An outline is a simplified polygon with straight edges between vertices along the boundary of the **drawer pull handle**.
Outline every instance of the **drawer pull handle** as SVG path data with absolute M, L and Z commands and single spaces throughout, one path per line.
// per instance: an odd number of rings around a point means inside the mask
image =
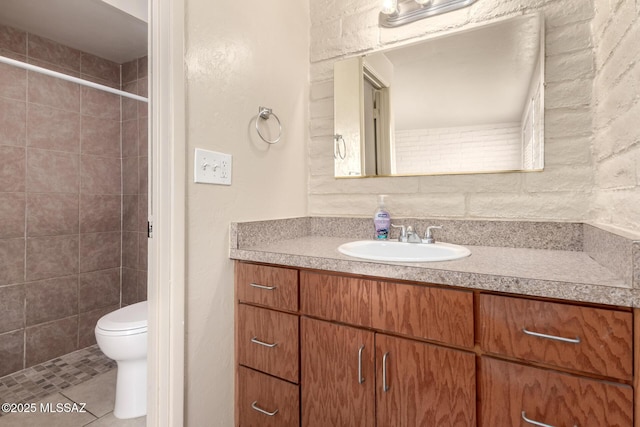
M 249 286 L 260 289 L 264 290 L 268 290 L 271 291 L 277 289 L 277 287 L 275 286 L 267 286 L 261 285 L 254 283 L 249 283 Z
M 522 410 L 521 415 L 523 420 L 528 423 L 536 426 L 543 427 L 554 427 L 552 425 L 540 422 L 530 419 L 526 417 L 526 412 Z M 575 423 L 573 427 L 578 427 Z
M 567 338 L 551 335 L 530 331 L 523 327 L 522 331 L 526 334 L 532 336 L 564 342 L 569 343 L 578 344 L 582 341 L 579 337 L 573 338 Z
M 251 405 L 252 409 L 253 409 L 258 412 L 268 416 L 275 416 L 278 412 L 280 410 L 276 409 L 275 411 L 271 412 L 265 410 L 257 406 L 258 401 L 254 401 Z
M 362 373 L 362 354 L 365 347 L 363 344 L 359 349 L 358 354 L 358 382 L 359 384 L 363 384 L 365 380 Z
M 383 391 L 386 392 L 390 389 L 387 383 L 387 361 L 389 353 L 390 352 L 386 352 L 383 356 L 382 371 L 383 387 Z
M 258 337 L 253 337 L 250 341 L 253 343 L 261 345 L 269 348 L 273 348 L 277 346 L 279 344 L 275 343 L 272 343 L 272 344 L 261 341 L 256 338 Z
M 530 419 L 526 417 L 526 412 L 522 410 L 521 415 L 522 419 L 526 422 L 530 424 L 535 425 L 541 427 L 554 427 L 552 425 L 540 422 Z

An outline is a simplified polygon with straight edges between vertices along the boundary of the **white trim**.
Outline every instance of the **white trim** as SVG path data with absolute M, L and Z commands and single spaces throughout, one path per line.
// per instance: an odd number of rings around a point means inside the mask
M 136 100 L 144 102 L 148 102 L 148 99 L 144 97 L 90 81 L 65 74 L 16 60 L 2 56 L 0 56 L 0 63 L 3 63 L 30 71 L 35 72 L 52 77 L 57 78 L 84 86 L 89 87 Z
M 185 273 L 185 80 L 184 59 L 184 0 L 150 0 L 150 61 L 151 103 L 150 126 L 151 131 L 149 197 L 150 219 L 153 223 L 153 238 L 149 240 L 149 280 L 148 292 L 149 306 L 148 403 L 147 426 L 182 427 L 184 420 L 184 335 Z

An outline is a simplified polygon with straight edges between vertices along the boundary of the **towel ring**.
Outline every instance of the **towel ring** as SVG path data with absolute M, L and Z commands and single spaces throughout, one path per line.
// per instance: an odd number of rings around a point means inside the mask
M 259 113 L 255 120 L 255 127 L 258 134 L 263 141 L 269 144 L 274 144 L 278 143 L 282 135 L 282 126 L 280 121 L 277 115 L 273 113 L 271 108 L 268 108 L 260 106 L 259 109 Z M 261 132 L 259 128 L 258 121 L 259 118 L 264 120 L 268 120 L 272 115 L 277 122 L 279 127 L 277 139 L 276 137 L 274 140 L 269 140 L 264 137 Z
M 334 151 L 334 159 L 337 159 L 338 157 L 342 160 L 344 160 L 346 156 L 347 152 L 347 147 L 343 135 L 339 134 L 335 134 L 334 137 L 335 142 Z M 340 149 L 340 141 L 342 141 L 343 150 Z

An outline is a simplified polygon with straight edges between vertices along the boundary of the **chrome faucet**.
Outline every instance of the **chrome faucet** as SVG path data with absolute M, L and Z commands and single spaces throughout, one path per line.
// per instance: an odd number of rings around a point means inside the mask
M 400 234 L 397 240 L 401 242 L 416 243 L 423 243 L 418 234 L 412 226 L 408 226 L 400 225 L 398 226 L 391 224 L 392 227 L 397 228 L 401 228 Z
M 441 229 L 444 227 L 440 226 L 429 226 L 426 231 L 425 234 L 424 243 L 427 244 L 432 244 L 436 242 L 431 232 L 432 229 Z
M 417 232 L 415 232 L 412 226 L 408 226 L 407 229 L 407 242 L 410 243 L 422 243 L 422 240 Z

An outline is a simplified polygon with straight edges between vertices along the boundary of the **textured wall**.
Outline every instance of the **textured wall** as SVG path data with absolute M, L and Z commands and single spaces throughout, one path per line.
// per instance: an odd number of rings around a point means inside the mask
M 583 220 L 589 218 L 590 201 L 594 184 L 591 150 L 593 135 L 592 93 L 594 72 L 594 55 L 590 29 L 595 10 L 590 0 L 533 0 L 525 2 L 514 0 L 481 0 L 471 7 L 394 29 L 378 28 L 378 3 L 366 0 L 350 0 L 343 2 L 324 0 L 311 2 L 311 93 L 309 215 L 371 215 L 375 208 L 376 194 L 390 194 L 388 205 L 393 215 L 462 218 L 504 218 L 558 220 Z M 546 156 L 544 172 L 454 176 L 346 179 L 333 179 L 333 88 L 332 75 L 333 63 L 341 58 L 448 31 L 467 25 L 540 10 L 544 11 L 546 22 L 546 88 L 545 131 Z
M 187 133 L 187 157 L 186 328 L 186 426 L 226 427 L 234 425 L 234 303 L 233 264 L 229 258 L 229 222 L 236 221 L 304 216 L 306 212 L 307 149 L 309 44 L 309 14 L 307 1 L 276 0 L 267 2 L 212 2 L 208 0 L 191 0 L 186 3 Z M 195 147 L 228 153 L 233 156 L 232 186 L 193 184 L 193 155 Z M 258 138 L 253 124 L 260 106 L 270 107 L 280 118 L 283 128 L 282 141 L 270 147 Z M 259 230 L 267 237 L 272 230 Z
M 594 101 L 595 109 L 593 154 L 595 167 L 595 220 L 640 232 L 640 41 L 640 2 L 632 0 L 595 0 L 595 16 L 592 27 L 595 41 L 595 97 Z

